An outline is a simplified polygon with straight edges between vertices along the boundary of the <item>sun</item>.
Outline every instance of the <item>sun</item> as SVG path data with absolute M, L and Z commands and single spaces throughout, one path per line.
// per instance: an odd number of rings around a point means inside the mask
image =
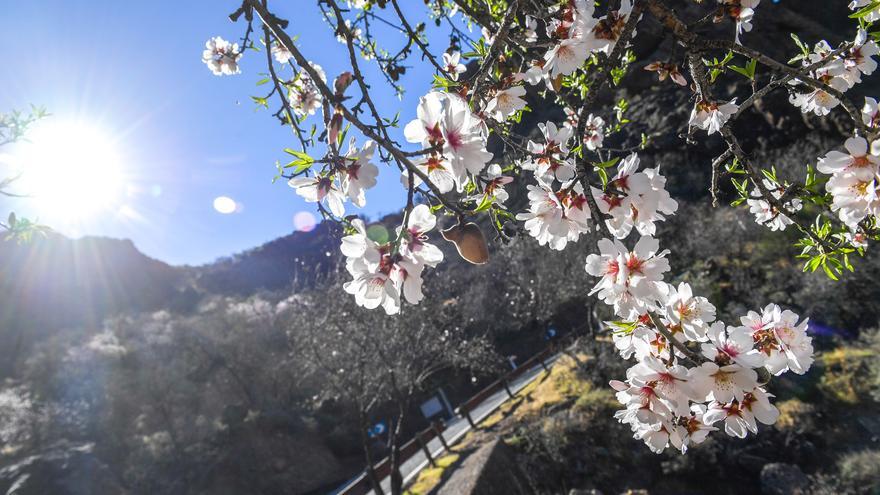
M 124 192 L 125 182 L 122 171 L 122 160 L 113 139 L 101 129 L 86 122 L 76 121 L 55 121 L 51 118 L 28 133 L 26 142 L 20 143 L 14 153 L 15 161 L 20 174 L 18 188 L 28 195 L 36 210 L 46 217 L 72 222 L 92 219 L 103 212 L 108 212 L 119 206 Z

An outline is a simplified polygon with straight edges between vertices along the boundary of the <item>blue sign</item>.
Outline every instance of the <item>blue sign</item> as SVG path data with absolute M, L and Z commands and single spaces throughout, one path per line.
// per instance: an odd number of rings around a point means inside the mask
M 555 337 L 557 333 L 556 329 L 552 327 L 550 327 L 545 333 L 545 337 L 544 335 L 545 340 L 549 340 Z
M 379 436 L 383 434 L 387 431 L 387 427 L 384 421 L 380 421 L 374 425 L 369 429 L 367 433 L 369 438 L 374 438 Z

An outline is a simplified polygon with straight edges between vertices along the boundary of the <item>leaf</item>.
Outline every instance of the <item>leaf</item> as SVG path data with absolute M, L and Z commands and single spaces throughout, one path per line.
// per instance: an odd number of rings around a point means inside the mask
M 880 6 L 880 0 L 871 3 L 860 10 L 853 13 L 849 15 L 849 18 L 857 19 L 861 19 L 869 14 L 875 9 Z
M 610 160 L 603 162 L 595 164 L 593 165 L 596 167 L 604 169 L 605 168 L 609 168 L 614 166 L 620 161 L 620 157 L 615 157 Z
M 835 281 L 836 281 L 840 280 L 838 278 L 826 264 L 823 264 L 822 267 L 825 273 L 828 277 L 829 278 Z
M 487 210 L 491 207 L 494 202 L 494 197 L 489 195 L 484 195 L 480 203 L 474 211 L 479 212 Z
M 314 162 L 315 160 L 311 156 L 304 152 L 295 150 L 291 148 L 285 148 L 283 151 L 298 158 L 303 161 Z

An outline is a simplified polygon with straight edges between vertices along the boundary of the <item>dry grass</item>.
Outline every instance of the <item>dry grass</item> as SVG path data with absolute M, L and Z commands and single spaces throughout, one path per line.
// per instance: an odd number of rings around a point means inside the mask
M 575 402 L 575 407 L 582 407 L 597 401 L 613 400 L 613 394 L 606 390 L 595 389 L 590 382 L 579 377 L 577 370 L 581 363 L 587 362 L 591 358 L 584 354 L 578 354 L 577 359 L 580 363 L 576 362 L 572 357 L 565 355 L 559 358 L 549 372 L 545 372 L 538 378 L 522 389 L 515 398 L 501 406 L 497 411 L 487 418 L 479 425 L 483 428 L 491 428 L 506 418 L 511 417 L 517 420 L 538 415 L 547 408 L 559 404 L 571 401 Z
M 853 405 L 865 400 L 870 391 L 869 374 L 865 372 L 869 359 L 876 359 L 875 353 L 869 349 L 859 349 L 851 347 L 842 347 L 821 354 L 819 359 L 824 369 L 819 385 L 820 390 L 826 395 L 835 400 L 843 403 Z
M 409 488 L 405 491 L 405 495 L 424 495 L 430 492 L 440 481 L 446 469 L 456 463 L 459 459 L 460 455 L 456 453 L 452 453 L 436 460 L 436 466 L 430 466 L 422 470 L 419 475 Z

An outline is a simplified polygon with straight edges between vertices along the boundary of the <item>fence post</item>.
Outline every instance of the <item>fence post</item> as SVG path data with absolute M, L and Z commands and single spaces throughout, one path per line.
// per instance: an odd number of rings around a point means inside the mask
M 422 437 L 423 432 L 419 432 L 416 436 L 416 438 L 424 454 L 430 463 L 432 467 L 436 467 L 436 463 L 427 446 Z
M 501 381 L 502 384 L 509 397 L 513 399 L 514 395 L 510 389 L 506 378 L 502 378 Z
M 473 429 L 477 429 L 477 425 L 474 422 L 470 414 L 470 412 L 468 408 L 464 406 L 460 406 L 459 409 L 459 414 L 463 415 L 466 420 L 467 420 L 469 424 Z
M 447 442 L 443 434 L 443 430 L 441 430 L 437 421 L 432 423 L 433 428 L 443 447 L 445 451 L 450 451 L 450 447 Z

